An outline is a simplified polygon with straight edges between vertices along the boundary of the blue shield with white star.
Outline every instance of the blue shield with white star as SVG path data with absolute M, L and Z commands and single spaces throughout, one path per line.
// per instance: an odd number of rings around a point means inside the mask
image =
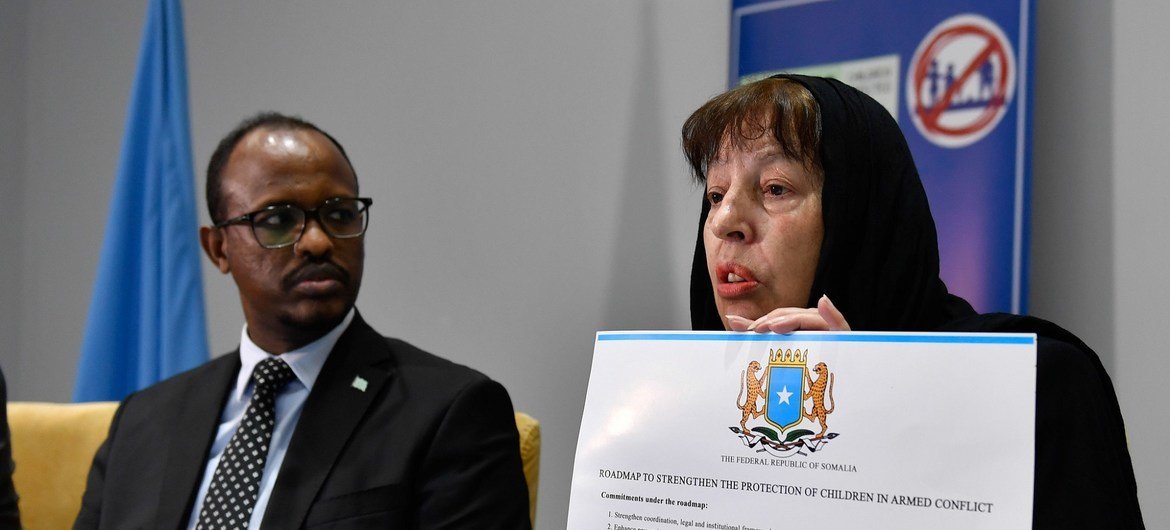
M 765 417 L 769 423 L 783 431 L 800 423 L 802 414 L 802 397 L 803 381 L 805 368 L 801 366 L 779 366 L 773 365 L 768 368 L 768 377 L 767 402 L 765 406 Z

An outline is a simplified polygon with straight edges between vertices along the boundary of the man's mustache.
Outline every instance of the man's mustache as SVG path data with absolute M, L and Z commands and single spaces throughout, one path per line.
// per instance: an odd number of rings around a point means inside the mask
M 342 283 L 347 283 L 349 278 L 348 272 L 338 265 L 331 262 L 319 262 L 315 263 L 308 263 L 302 266 L 286 277 L 286 287 L 291 287 L 301 282 L 309 280 L 327 280 L 331 279 L 336 280 Z

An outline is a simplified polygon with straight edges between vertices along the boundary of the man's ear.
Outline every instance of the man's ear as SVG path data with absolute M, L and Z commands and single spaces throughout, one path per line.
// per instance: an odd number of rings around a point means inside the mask
M 201 244 L 206 254 L 216 267 L 224 274 L 228 273 L 230 269 L 226 248 L 226 239 L 222 230 L 209 226 L 200 226 L 200 238 Z

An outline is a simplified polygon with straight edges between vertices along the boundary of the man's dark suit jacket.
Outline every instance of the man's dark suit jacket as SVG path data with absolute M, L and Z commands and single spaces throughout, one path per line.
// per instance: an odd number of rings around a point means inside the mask
M 303 408 L 266 509 L 263 529 L 319 528 L 454 528 L 499 529 L 529 528 L 527 493 L 511 402 L 504 388 L 476 371 L 429 354 L 402 341 L 382 337 L 356 315 L 326 361 Z M 240 367 L 239 354 L 229 354 L 129 396 L 117 410 L 107 439 L 96 454 L 75 528 L 176 529 L 186 525 L 224 404 Z M 368 382 L 364 391 L 355 387 L 355 376 Z
M 7 404 L 6 383 L 2 372 L 0 372 L 0 530 L 17 529 L 21 528 L 18 506 L 18 499 L 12 479 L 14 465 L 11 454 L 10 435 L 7 423 Z

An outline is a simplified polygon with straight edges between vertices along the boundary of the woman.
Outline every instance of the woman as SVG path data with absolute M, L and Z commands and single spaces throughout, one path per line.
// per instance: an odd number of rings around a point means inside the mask
M 978 315 L 965 300 L 950 294 L 939 277 L 937 236 L 925 194 L 906 142 L 893 118 L 872 98 L 836 80 L 783 74 L 736 88 L 715 98 L 693 113 L 682 128 L 684 149 L 696 179 L 706 187 L 691 278 L 691 312 L 693 329 L 753 331 L 836 330 L 1021 332 L 1038 334 L 1034 524 L 1036 528 L 1143 527 L 1122 420 L 1112 384 L 1095 353 L 1069 332 L 1041 319 L 1003 314 Z

